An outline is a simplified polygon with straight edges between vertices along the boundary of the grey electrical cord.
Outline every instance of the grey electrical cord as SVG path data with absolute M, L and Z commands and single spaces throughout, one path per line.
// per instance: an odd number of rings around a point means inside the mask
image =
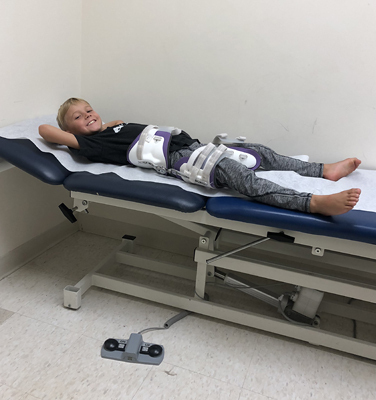
M 151 331 L 160 330 L 165 330 L 170 328 L 170 326 L 171 326 L 180 320 L 192 313 L 192 312 L 184 310 L 185 311 L 183 311 L 171 318 L 167 321 L 165 322 L 163 327 L 155 327 L 147 328 L 137 333 L 140 334 Z
M 166 321 L 163 327 L 153 327 L 147 328 L 137 333 L 142 334 L 146 332 L 154 331 L 159 330 L 164 330 L 168 329 L 174 324 L 187 316 L 193 312 L 185 310 Z M 235 289 L 238 289 L 237 285 L 225 284 L 220 284 L 213 282 L 209 282 L 206 284 L 210 284 L 215 286 L 228 287 Z M 249 286 L 249 288 L 263 288 L 271 286 L 278 286 L 284 283 L 278 283 L 276 284 L 265 285 L 255 286 Z M 203 298 L 197 294 L 196 290 L 195 293 L 201 300 L 208 301 L 209 297 L 206 293 L 204 298 Z M 284 311 L 280 310 L 282 315 L 287 319 L 290 319 L 282 312 Z M 244 288 L 244 286 L 239 286 L 239 288 Z M 297 323 L 296 322 L 291 320 L 291 322 Z
M 281 302 L 279 302 L 279 306 L 278 309 L 279 311 L 285 319 L 292 323 L 296 325 L 305 326 L 310 326 L 309 324 L 296 321 L 288 317 L 285 313 L 281 306 Z

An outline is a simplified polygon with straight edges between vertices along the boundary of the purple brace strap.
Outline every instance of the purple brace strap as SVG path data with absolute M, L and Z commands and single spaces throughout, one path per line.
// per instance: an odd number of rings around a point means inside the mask
M 170 144 L 171 138 L 171 133 L 159 130 L 155 132 L 154 136 L 164 137 L 163 148 L 163 155 L 165 162 L 166 167 L 168 167 L 168 152 Z M 137 145 L 140 139 L 141 134 L 139 134 L 129 147 L 127 153 L 127 160 L 131 165 L 132 163 L 130 160 L 129 155 L 130 151 Z

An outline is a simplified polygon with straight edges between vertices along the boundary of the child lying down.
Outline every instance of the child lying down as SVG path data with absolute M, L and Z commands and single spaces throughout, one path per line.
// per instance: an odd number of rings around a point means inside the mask
M 90 161 L 126 165 L 130 164 L 129 153 L 140 134 L 148 129 L 148 125 L 128 123 L 118 120 L 103 124 L 100 117 L 84 99 L 70 98 L 59 109 L 57 119 L 60 129 L 50 125 L 39 125 L 39 134 L 49 142 L 68 146 L 73 153 L 84 156 Z M 317 213 L 330 216 L 346 213 L 357 204 L 361 192 L 360 188 L 354 188 L 330 195 L 317 195 L 310 193 L 302 193 L 276 184 L 266 179 L 257 177 L 253 169 L 239 161 L 225 156 L 220 158 L 213 171 L 213 186 L 217 188 L 230 188 L 256 201 L 278 207 L 310 213 Z M 260 144 L 239 143 L 235 145 L 237 150 L 256 153 L 258 161 L 256 166 L 266 170 L 276 170 L 293 171 L 303 176 L 324 178 L 332 181 L 336 181 L 356 170 L 362 161 L 356 158 L 348 158 L 333 164 L 311 163 L 278 154 L 271 149 Z M 166 156 L 168 165 L 173 167 L 172 171 L 184 160 L 192 155 L 195 151 L 204 153 L 203 148 L 207 145 L 201 144 L 198 139 L 193 139 L 185 132 L 179 130 L 171 136 Z

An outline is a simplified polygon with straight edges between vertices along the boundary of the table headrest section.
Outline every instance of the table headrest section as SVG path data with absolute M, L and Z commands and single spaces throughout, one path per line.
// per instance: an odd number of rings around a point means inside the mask
M 111 173 L 96 175 L 85 172 L 76 172 L 68 177 L 64 182 L 64 186 L 67 190 L 100 195 L 123 200 L 132 201 L 144 204 L 176 210 L 181 212 L 190 213 L 200 210 L 206 205 L 207 198 L 198 194 L 186 191 L 177 186 L 165 184 L 139 181 L 129 181 L 121 178 L 115 174 Z
M 56 185 L 62 184 L 67 176 L 72 173 L 65 168 L 64 168 L 56 158 L 52 154 L 41 152 L 29 139 L 7 139 L 0 136 L 0 156 L 10 163 L 46 183 Z
M 285 230 L 290 230 L 302 232 L 315 235 L 320 235 L 374 244 L 376 244 L 376 213 L 364 211 L 354 210 L 341 215 L 329 217 L 322 216 L 318 214 L 310 214 L 278 208 L 238 198 L 226 197 L 217 197 L 208 199 L 206 207 L 209 214 L 216 217 L 226 219 L 267 226 Z

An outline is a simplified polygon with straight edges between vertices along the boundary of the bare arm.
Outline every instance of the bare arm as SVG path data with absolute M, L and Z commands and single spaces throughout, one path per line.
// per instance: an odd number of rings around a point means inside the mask
M 65 145 L 72 148 L 79 149 L 80 147 L 78 142 L 75 136 L 71 133 L 62 130 L 49 124 L 39 125 L 39 132 L 40 136 L 44 138 L 47 142 Z M 124 121 L 118 120 L 104 124 L 101 129 L 104 129 L 121 124 Z
M 49 142 L 68 146 L 76 149 L 80 148 L 77 140 L 73 134 L 69 133 L 51 125 L 44 124 L 39 126 L 39 133 L 45 140 Z

